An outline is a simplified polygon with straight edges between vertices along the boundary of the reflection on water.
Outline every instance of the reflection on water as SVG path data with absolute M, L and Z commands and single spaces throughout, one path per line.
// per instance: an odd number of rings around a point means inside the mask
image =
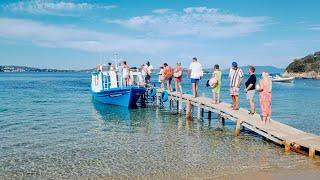
M 171 179 L 180 178 L 219 177 L 236 173 L 265 171 L 274 171 L 278 169 L 286 169 L 293 170 L 307 168 L 313 169 L 318 167 L 314 161 L 310 161 L 307 157 L 292 153 L 284 154 L 282 148 L 266 141 L 255 135 L 248 132 L 243 133 L 237 139 L 233 135 L 234 123 L 227 121 L 225 127 L 218 127 L 217 120 L 214 115 L 211 121 L 201 120 L 186 121 L 184 116 L 180 117 L 171 114 L 166 108 L 162 109 L 153 107 L 128 110 L 121 107 L 101 104 L 93 101 L 90 95 L 90 80 L 87 74 L 62 75 L 52 74 L 29 74 L 25 77 L 20 75 L 16 78 L 11 74 L 0 76 L 0 98 L 4 101 L 0 105 L 0 179 L 22 179 L 26 178 L 55 179 L 63 178 L 74 179 L 78 178 L 143 177 Z M 297 99 L 301 100 L 305 99 L 309 102 L 309 97 L 299 98 L 298 93 L 313 94 L 317 96 L 315 89 L 309 88 L 305 89 L 298 81 L 294 88 L 285 86 L 275 85 L 275 97 L 284 99 L 281 101 L 275 101 L 276 115 L 282 119 L 303 119 L 294 109 L 298 107 L 283 106 L 285 101 L 293 102 Z M 319 133 L 318 122 L 311 118 L 312 125 L 302 122 L 302 128 Z M 315 112 L 310 106 L 305 112 Z M 277 109 L 287 109 L 288 113 L 282 112 Z M 287 122 L 297 125 L 299 121 L 292 121 Z M 312 101 L 315 105 L 320 102 Z M 227 92 L 223 96 L 227 98 Z
M 186 121 L 184 117 L 180 117 L 170 114 L 167 110 L 157 108 L 149 109 L 128 110 L 118 109 L 123 113 L 129 113 L 126 115 L 122 114 L 116 118 L 115 114 L 118 107 L 110 106 L 106 106 L 94 103 L 95 110 L 99 115 L 99 119 L 104 122 L 104 129 L 107 129 L 114 136 L 108 136 L 110 142 L 118 142 L 115 144 L 122 144 L 116 149 L 125 157 L 119 159 L 115 159 L 111 167 L 112 171 L 111 176 L 141 176 L 162 177 L 203 177 L 204 174 L 214 178 L 228 174 L 250 171 L 258 171 L 262 169 L 270 169 L 283 168 L 292 169 L 308 165 L 308 159 L 302 156 L 294 154 L 284 154 L 283 149 L 273 144 L 264 141 L 259 137 L 254 134 L 246 133 L 238 138 L 233 137 L 234 124 L 229 122 L 222 128 L 217 128 L 217 119 L 207 120 L 202 120 Z M 287 163 L 293 160 L 296 164 L 288 166 Z M 114 108 L 113 113 L 105 109 L 107 108 Z M 306 167 L 314 167 L 311 163 Z M 145 116 L 138 118 L 141 114 L 145 114 Z M 158 115 L 154 118 L 154 113 Z

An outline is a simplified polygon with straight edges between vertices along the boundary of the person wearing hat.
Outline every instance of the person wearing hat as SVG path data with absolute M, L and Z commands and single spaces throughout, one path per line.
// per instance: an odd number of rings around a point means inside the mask
M 243 81 L 244 77 L 243 71 L 238 67 L 238 63 L 237 62 L 233 62 L 232 64 L 232 68 L 231 68 L 229 73 L 230 89 L 230 93 L 232 100 L 233 104 L 232 106 L 233 110 L 239 110 L 239 93 L 242 81 Z

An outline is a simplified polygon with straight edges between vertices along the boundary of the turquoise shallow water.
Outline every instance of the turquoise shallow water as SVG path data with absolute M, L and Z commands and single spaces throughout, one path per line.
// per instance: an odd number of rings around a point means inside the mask
M 257 171 L 284 169 L 294 170 L 302 168 L 312 168 L 319 170 L 316 161 L 311 161 L 306 157 L 294 153 L 284 154 L 282 148 L 264 140 L 260 137 L 249 132 L 243 132 L 238 139 L 233 136 L 234 124 L 228 121 L 223 129 L 217 128 L 216 119 L 186 122 L 184 117 L 179 118 L 169 113 L 168 108 L 160 109 L 153 107 L 128 110 L 120 107 L 103 105 L 92 101 L 90 90 L 90 74 L 82 73 L 0 73 L 0 178 L 76 178 L 135 177 L 148 176 L 161 178 L 174 177 L 219 177 L 236 173 Z M 308 80 L 298 80 L 293 84 L 274 84 L 273 118 L 302 130 L 320 135 L 319 107 L 320 103 L 320 81 Z M 226 77 L 224 77 L 222 99 L 229 102 Z M 204 87 L 204 81 L 202 81 L 202 93 L 209 95 L 209 90 Z M 241 99 L 242 107 L 248 107 L 243 93 Z M 190 86 L 185 78 L 184 89 Z

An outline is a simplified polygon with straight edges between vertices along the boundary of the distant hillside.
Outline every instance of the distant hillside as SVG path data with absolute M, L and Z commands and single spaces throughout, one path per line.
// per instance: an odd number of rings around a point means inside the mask
M 320 79 L 320 51 L 314 53 L 299 59 L 295 59 L 292 63 L 289 64 L 285 71 L 284 76 L 293 76 L 299 78 L 313 78 Z
M 84 72 L 88 73 L 93 72 L 97 69 L 96 68 L 80 70 L 69 70 L 49 69 L 44 69 L 31 67 L 23 66 L 15 66 L 9 65 L 11 66 L 0 66 L 0 72 Z M 261 74 L 261 72 L 266 71 L 270 73 L 271 74 L 282 74 L 284 70 L 285 69 L 282 69 L 270 66 L 255 66 L 256 68 L 256 74 Z M 241 67 L 245 74 L 247 72 L 248 66 L 245 66 Z M 212 69 L 204 69 L 204 73 L 212 73 Z M 224 69 L 226 70 L 222 70 L 223 74 L 227 74 L 229 73 L 229 69 Z M 154 72 L 159 72 L 159 70 L 158 69 L 154 69 Z M 184 69 L 184 70 L 187 75 L 187 69 Z
M 66 70 L 50 69 L 44 69 L 31 67 L 23 66 L 16 66 L 10 65 L 8 66 L 0 66 L 0 72 L 75 72 L 72 70 Z
M 91 69 L 79 70 L 69 70 L 51 69 L 45 69 L 32 67 L 22 66 L 15 66 L 12 65 L 8 66 L 0 66 L 0 72 L 92 72 L 96 69 L 95 68 Z

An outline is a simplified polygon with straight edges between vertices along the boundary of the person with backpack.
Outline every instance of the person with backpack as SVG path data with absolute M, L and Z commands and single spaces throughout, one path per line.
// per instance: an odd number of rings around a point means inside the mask
M 182 88 L 181 83 L 182 81 L 183 69 L 181 65 L 182 64 L 178 62 L 176 65 L 176 68 L 175 68 L 173 76 L 174 76 L 175 80 L 175 85 L 176 91 L 181 93 L 182 95 Z
M 222 77 L 222 73 L 219 68 L 219 66 L 217 63 L 214 67 L 214 71 L 210 80 L 209 81 L 209 85 L 212 89 L 213 101 L 214 104 L 219 104 L 220 102 L 220 95 L 221 85 Z
M 167 83 L 167 89 L 170 93 L 172 91 L 171 84 L 171 83 L 173 76 L 173 71 L 171 67 L 166 63 L 163 64 L 164 67 L 163 72 L 163 76 L 165 79 Z

